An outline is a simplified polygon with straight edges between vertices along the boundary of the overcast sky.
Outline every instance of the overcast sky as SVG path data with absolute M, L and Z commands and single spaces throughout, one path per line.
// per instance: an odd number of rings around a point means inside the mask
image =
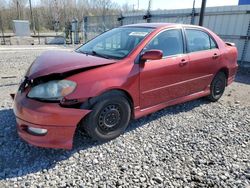
M 193 0 L 152 0 L 152 4 L 151 6 L 152 10 L 159 9 L 177 9 L 188 8 L 192 8 L 193 2 Z M 134 4 L 134 8 L 137 9 L 138 7 L 138 1 L 139 1 L 139 9 L 147 9 L 148 5 L 148 0 L 146 0 L 112 0 L 120 5 L 127 3 L 132 7 Z M 207 0 L 207 7 L 219 6 L 232 5 L 236 5 L 238 4 L 238 0 Z M 196 0 L 196 7 L 200 7 L 201 5 L 201 0 Z

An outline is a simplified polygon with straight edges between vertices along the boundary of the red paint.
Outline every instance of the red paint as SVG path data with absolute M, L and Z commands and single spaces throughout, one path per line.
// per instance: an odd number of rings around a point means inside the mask
M 75 132 L 76 126 L 84 116 L 90 112 L 90 110 L 85 110 L 69 108 L 62 108 L 59 104 L 53 103 L 46 103 L 35 101 L 26 97 L 27 92 L 21 95 L 17 92 L 14 103 L 14 112 L 17 118 L 17 128 L 19 136 L 28 142 L 34 145 L 39 146 L 49 147 L 56 148 L 64 148 L 69 149 L 72 147 L 73 137 Z M 36 128 L 40 128 L 47 129 L 48 133 L 44 136 L 34 136 L 30 134 L 26 131 L 27 126 L 31 126 Z
M 150 50 L 148 51 L 147 51 L 142 55 L 141 60 L 157 60 L 162 58 L 163 56 L 163 54 L 161 50 Z
M 47 52 L 36 59 L 26 75 L 31 79 L 55 73 L 63 73 L 72 70 L 96 66 L 95 68 L 72 75 L 66 78 L 77 83 L 77 88 L 73 93 L 65 97 L 66 100 L 74 100 L 85 101 L 89 98 L 98 96 L 103 93 L 110 90 L 115 89 L 123 90 L 132 98 L 134 107 L 134 117 L 138 118 L 166 107 L 172 105 L 202 97 L 210 94 L 210 84 L 216 73 L 224 69 L 228 74 L 228 84 L 233 83 L 237 69 L 237 49 L 232 45 L 227 45 L 215 34 L 209 30 L 202 27 L 174 24 L 167 24 L 163 23 L 157 24 L 149 23 L 151 24 L 136 24 L 131 26 L 155 27 L 155 30 L 148 35 L 127 57 L 121 60 L 111 60 L 73 52 Z M 68 108 L 61 107 L 58 103 L 41 102 L 26 98 L 27 90 L 21 94 L 18 92 L 15 97 L 14 111 L 17 118 L 18 130 L 19 135 L 25 140 L 31 144 L 44 147 L 63 148 L 71 148 L 74 133 L 77 125 L 90 111 L 86 109 Z M 164 58 L 160 58 L 162 54 L 159 50 L 148 52 L 143 59 L 149 59 L 144 63 L 135 63 L 138 59 L 137 57 L 148 42 L 156 35 L 163 30 L 169 28 L 180 28 L 182 27 L 189 27 L 201 29 L 207 32 L 214 38 L 218 45 L 218 49 L 187 53 L 176 56 L 171 56 Z M 30 125 L 48 129 L 48 133 L 44 136 L 35 136 L 28 133 L 24 128 Z
M 105 59 L 98 57 L 88 55 L 84 54 L 80 54 L 75 52 L 55 51 L 49 51 L 44 53 L 36 59 L 30 68 L 27 73 L 27 76 L 32 79 L 37 77 L 42 76 L 48 75 L 54 73 L 60 73 L 78 69 L 103 65 L 112 63 L 116 62 L 113 60 Z M 83 61 L 84 58 L 84 63 Z

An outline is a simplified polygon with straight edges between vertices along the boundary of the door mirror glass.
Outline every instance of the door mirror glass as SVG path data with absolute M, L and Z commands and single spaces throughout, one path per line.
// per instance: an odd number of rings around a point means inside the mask
M 163 55 L 163 52 L 160 50 L 147 50 L 149 51 L 145 51 L 141 56 L 141 60 L 146 60 L 144 61 L 149 60 L 155 60 L 162 59 Z

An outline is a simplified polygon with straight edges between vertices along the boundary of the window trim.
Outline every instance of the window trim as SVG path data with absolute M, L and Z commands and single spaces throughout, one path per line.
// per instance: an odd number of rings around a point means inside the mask
M 184 25 L 183 30 L 185 36 L 186 46 L 186 52 L 187 54 L 200 52 L 209 51 L 215 49 L 219 49 L 218 45 L 216 41 L 212 35 L 208 32 L 205 30 L 201 28 L 189 27 L 185 26 Z M 186 30 L 194 30 L 203 32 L 208 35 L 209 39 L 210 47 L 210 49 L 203 50 L 197 51 L 189 52 L 188 48 L 187 35 L 187 34 Z M 211 48 L 211 39 L 212 39 L 216 46 L 216 48 Z
M 147 45 L 159 35 L 163 32 L 170 30 L 180 30 L 182 38 L 183 53 L 172 55 L 167 56 L 163 56 L 162 59 L 164 59 L 172 57 L 176 57 L 181 55 L 186 54 L 186 50 L 185 45 L 186 47 L 185 37 L 183 32 L 183 28 L 182 26 L 180 27 L 167 28 L 160 31 L 155 35 L 151 38 L 149 42 L 145 44 L 145 45 L 138 55 L 135 60 L 135 63 L 139 63 L 139 58 Z
M 212 40 L 214 42 L 215 46 L 215 48 L 212 48 L 210 49 L 213 50 L 211 49 L 216 49 L 217 48 L 218 49 L 219 49 L 217 44 L 215 40 L 210 36 L 209 40 L 210 38 L 210 46 L 211 48 L 211 42 Z

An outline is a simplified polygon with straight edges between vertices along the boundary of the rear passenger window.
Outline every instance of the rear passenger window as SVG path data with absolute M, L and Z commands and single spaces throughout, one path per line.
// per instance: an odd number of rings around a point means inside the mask
M 187 42 L 188 52 L 192 52 L 199 51 L 208 50 L 210 49 L 217 48 L 217 46 L 213 39 L 206 33 L 202 31 L 198 30 L 190 29 L 186 29 L 186 34 Z
M 145 48 L 145 50 L 157 49 L 162 51 L 164 57 L 166 56 L 170 56 L 179 54 L 183 54 L 183 42 L 182 31 L 179 29 L 170 29 L 172 30 L 167 30 L 162 32 L 155 37 Z
M 217 48 L 217 45 L 214 40 L 210 37 L 211 50 L 212 49 Z

